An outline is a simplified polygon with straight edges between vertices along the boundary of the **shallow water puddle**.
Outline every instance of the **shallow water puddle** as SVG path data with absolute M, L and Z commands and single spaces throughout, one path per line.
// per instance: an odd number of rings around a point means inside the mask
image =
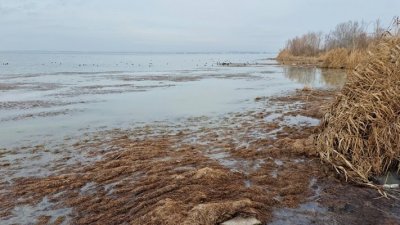
M 270 114 L 265 117 L 264 118 L 265 121 L 268 122 L 273 122 L 277 119 L 283 116 L 282 115 L 281 113 L 272 113 Z
M 276 159 L 275 158 L 274 163 L 278 166 L 283 166 L 284 164 L 284 162 L 282 160 Z
M 261 166 L 266 162 L 262 159 L 250 160 L 234 158 L 227 152 L 218 152 L 216 153 L 209 153 L 205 154 L 212 159 L 216 160 L 223 166 L 228 168 L 233 171 L 240 172 L 247 174 L 255 172 L 261 168 Z
M 284 116 L 283 121 L 286 124 L 290 126 L 317 126 L 320 122 L 320 120 L 318 119 L 313 118 L 300 115 L 295 115 L 297 116 Z
M 15 207 L 12 212 L 14 216 L 9 219 L 5 220 L 1 220 L 1 223 L 5 225 L 20 224 L 32 224 L 32 222 L 36 220 L 39 216 L 44 217 L 48 217 L 46 220 L 48 219 L 49 223 L 53 223 L 57 221 L 61 223 L 57 224 L 69 224 L 68 216 L 73 212 L 71 208 L 55 208 L 53 203 L 51 203 L 47 197 L 44 197 L 41 202 L 40 202 L 35 205 L 24 205 Z
M 267 224 L 278 225 L 302 225 L 325 224 L 336 224 L 334 219 L 329 214 L 327 208 L 320 205 L 316 200 L 320 197 L 321 189 L 317 184 L 317 179 L 313 177 L 310 181 L 309 188 L 315 193 L 310 197 L 308 198 L 308 202 L 301 204 L 296 208 L 288 208 L 278 209 L 273 212 L 273 221 Z M 278 198 L 279 201 L 279 195 Z
M 335 224 L 332 219 L 327 213 L 327 209 L 322 207 L 318 203 L 312 202 L 308 202 L 310 203 L 305 203 L 300 205 L 299 207 L 294 209 L 290 208 L 286 208 L 277 210 L 273 213 L 273 218 L 274 218 L 272 222 L 267 224 L 274 225 L 303 225 L 326 224 Z

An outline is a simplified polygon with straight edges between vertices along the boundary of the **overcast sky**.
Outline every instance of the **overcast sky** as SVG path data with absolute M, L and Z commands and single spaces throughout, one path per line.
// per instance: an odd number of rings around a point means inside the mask
M 387 25 L 392 17 L 400 13 L 400 0 L 237 0 L 0 0 L 0 50 L 40 50 L 91 51 L 262 51 L 275 52 L 280 49 L 288 38 L 309 31 L 320 31 L 327 32 L 338 23 L 350 20 L 363 20 L 367 22 L 372 22 L 379 17 Z

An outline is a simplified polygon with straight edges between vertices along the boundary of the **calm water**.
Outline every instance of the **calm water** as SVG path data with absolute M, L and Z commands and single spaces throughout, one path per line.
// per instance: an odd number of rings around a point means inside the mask
M 0 147 L 39 143 L 48 140 L 60 140 L 69 135 L 78 135 L 82 132 L 102 129 L 123 128 L 154 121 L 171 121 L 194 116 L 217 116 L 225 113 L 251 109 L 256 106 L 255 97 L 276 95 L 307 86 L 319 88 L 341 86 L 345 80 L 345 74 L 339 71 L 322 71 L 318 69 L 285 67 L 279 66 L 272 60 L 267 60 L 274 54 L 168 54 L 86 53 L 8 52 L 0 54 Z M 246 66 L 219 66 L 222 62 L 246 63 Z

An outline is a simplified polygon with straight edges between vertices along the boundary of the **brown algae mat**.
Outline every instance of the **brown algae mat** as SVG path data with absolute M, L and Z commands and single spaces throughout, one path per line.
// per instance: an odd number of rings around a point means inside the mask
M 336 179 L 331 169 L 323 165 L 317 157 L 311 136 L 316 128 L 315 120 L 320 119 L 324 113 L 320 106 L 332 99 L 334 91 L 305 90 L 287 96 L 283 96 L 272 99 L 256 98 L 265 105 L 258 110 L 228 115 L 215 121 L 208 118 L 193 118 L 185 122 L 182 126 L 172 127 L 160 132 L 156 128 L 144 127 L 136 130 L 104 132 L 91 142 L 81 141 L 73 145 L 77 150 L 99 148 L 90 154 L 101 158 L 94 162 L 66 166 L 61 170 L 47 176 L 13 178 L 11 182 L 0 181 L 0 222 L 10 224 L 14 223 L 33 224 L 218 224 L 236 216 L 255 217 L 264 223 L 283 224 L 393 224 L 399 223 L 399 203 L 392 199 L 374 199 L 380 195 L 369 189 L 347 185 Z M 320 206 L 322 210 L 306 209 L 300 207 L 309 201 Z M 293 215 L 286 212 L 296 208 L 294 216 L 302 219 L 295 221 L 276 217 Z M 17 213 L 31 211 L 28 217 Z

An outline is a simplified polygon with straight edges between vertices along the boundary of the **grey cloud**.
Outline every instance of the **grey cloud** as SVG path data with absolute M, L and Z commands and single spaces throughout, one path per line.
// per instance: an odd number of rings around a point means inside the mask
M 400 1 L 384 0 L 380 1 L 370 0 L 282 0 L 278 1 L 266 0 L 206 0 L 202 1 L 186 0 L 149 0 L 143 1 L 117 0 L 0 0 L 0 50 L 19 50 L 28 49 L 51 50 L 100 50 L 137 51 L 157 50 L 170 51 L 226 51 L 239 50 L 262 51 L 276 51 L 282 47 L 287 38 L 312 30 L 327 32 L 338 23 L 349 20 L 361 20 L 372 21 L 378 18 L 382 19 L 384 23 L 389 21 L 391 17 L 395 15 L 400 7 Z

